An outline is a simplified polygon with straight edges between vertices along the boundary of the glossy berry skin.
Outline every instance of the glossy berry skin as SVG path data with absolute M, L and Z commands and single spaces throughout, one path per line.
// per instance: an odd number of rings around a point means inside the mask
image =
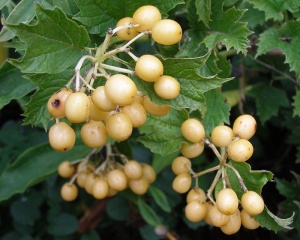
M 241 221 L 240 212 L 238 209 L 236 212 L 229 216 L 229 218 L 228 222 L 224 225 L 220 227 L 221 231 L 225 234 L 227 235 L 231 235 L 237 233 L 239 230 L 241 226 Z
M 237 211 L 238 207 L 238 198 L 235 192 L 230 188 L 226 188 L 224 189 L 223 189 L 217 194 L 216 199 L 216 205 L 219 211 L 224 214 L 226 215 L 230 215 L 235 213 Z
M 192 222 L 199 222 L 204 219 L 207 213 L 207 209 L 205 205 L 204 204 L 199 202 L 200 201 L 190 201 L 192 202 L 188 203 L 185 209 L 185 215 L 188 220 Z
M 195 143 L 199 143 L 203 139 L 205 135 L 205 131 L 203 126 L 201 122 L 199 120 L 190 118 L 184 121 L 181 126 L 181 131 L 184 137 L 189 141 Z
M 138 195 L 142 195 L 146 193 L 149 187 L 149 183 L 146 178 L 143 178 L 142 176 L 142 178 L 134 180 L 135 179 L 130 179 L 128 184 L 131 191 Z
M 53 94 L 50 98 L 47 103 L 47 109 L 51 116 L 55 117 L 56 118 L 64 118 L 65 116 L 65 104 L 66 100 L 68 97 L 72 92 L 72 90 L 67 88 L 63 88 Z
M 95 181 L 92 188 L 92 193 L 94 197 L 94 198 L 99 199 L 103 199 L 108 195 L 109 189 L 108 183 L 103 179 L 99 177 L 95 180 Z
M 126 176 L 130 179 L 136 180 L 142 178 L 143 174 L 143 170 L 142 165 L 138 162 L 133 160 L 129 160 L 129 161 L 125 163 L 124 168 L 123 170 Z
M 161 14 L 159 10 L 155 7 L 151 5 L 140 6 L 134 13 L 133 16 L 133 20 L 134 24 L 139 24 L 140 26 L 136 28 L 138 30 L 136 31 L 142 32 L 147 30 L 151 30 L 154 24 L 159 21 L 161 20 Z
M 105 125 L 100 121 L 96 121 L 90 120 L 89 122 L 84 124 L 81 128 L 80 134 L 81 138 L 85 145 L 91 148 L 99 148 L 105 145 L 108 139 L 108 136 Z
M 121 38 L 121 39 L 126 41 L 130 40 L 135 37 L 138 33 L 137 29 L 135 28 L 130 27 L 130 23 L 132 26 L 133 22 L 133 18 L 129 17 L 125 17 L 125 18 L 120 19 L 117 24 L 116 27 L 123 26 L 128 26 L 128 28 L 120 29 L 122 30 L 117 31 L 117 36 Z
M 61 196 L 64 200 L 70 202 L 68 201 L 72 201 L 76 199 L 78 195 L 78 189 L 76 185 L 68 183 L 66 183 L 62 186 L 61 191 Z
M 230 127 L 226 126 L 216 126 L 212 131 L 211 136 L 211 140 L 214 145 L 218 147 L 227 147 L 232 141 L 234 137 L 233 131 Z
M 121 74 L 116 74 L 112 76 L 106 81 L 105 88 L 105 92 L 107 96 L 111 101 L 113 103 L 117 105 L 122 106 L 127 105 L 133 103 L 137 94 L 137 89 L 135 84 L 130 78 L 125 75 Z
M 163 70 L 164 70 L 162 62 L 156 57 L 152 55 L 147 54 L 142 56 L 136 61 L 135 71 L 138 77 L 147 82 L 154 82 L 158 80 L 163 74 Z
M 229 216 L 221 213 L 216 206 L 213 206 L 210 210 L 208 214 L 209 214 L 209 217 L 212 223 L 215 227 L 220 227 L 226 224 L 229 220 Z
M 172 186 L 173 190 L 174 190 L 179 193 L 186 193 L 190 189 L 192 181 L 191 175 L 187 173 L 184 173 L 177 175 L 173 181 Z
M 126 189 L 127 187 L 127 183 L 128 181 L 126 176 L 124 172 L 119 169 L 113 169 L 115 170 L 111 170 L 107 175 L 107 182 L 109 186 L 113 189 L 117 190 L 118 191 L 122 191 Z
M 90 111 L 90 101 L 88 97 L 85 93 L 81 92 L 75 92 L 70 94 L 66 100 L 65 107 L 65 114 L 67 118 L 67 119 L 73 123 L 79 123 L 83 122 L 89 117 Z
M 197 201 L 201 203 L 204 203 L 206 200 L 206 195 L 202 188 L 198 188 L 196 189 L 195 188 L 191 189 L 188 193 L 186 198 L 186 202 L 189 203 L 193 201 Z
M 190 158 L 194 158 L 202 154 L 204 150 L 204 143 L 202 142 L 198 143 L 196 143 L 189 145 L 185 143 L 182 144 L 180 149 L 181 153 L 184 157 Z
M 146 96 L 144 97 L 143 106 L 145 107 L 146 111 L 152 115 L 157 116 L 162 116 L 166 115 L 170 112 L 171 108 L 170 106 L 165 106 L 157 104 L 151 101 L 148 96 Z
M 254 191 L 248 191 L 244 193 L 241 198 L 241 204 L 243 208 L 250 216 L 254 216 L 260 214 L 264 209 L 264 201 L 262 197 Z
M 59 152 L 64 152 L 70 150 L 74 146 L 76 138 L 74 130 L 67 123 L 63 122 L 61 122 L 54 124 L 50 129 L 48 134 L 49 140 L 49 142 L 52 148 Z
M 241 218 L 241 222 L 243 226 L 244 227 L 251 230 L 257 229 L 260 225 L 257 221 L 253 218 L 243 209 L 240 214 Z
M 172 45 L 177 43 L 181 40 L 182 36 L 182 29 L 180 25 L 175 21 L 170 19 L 164 19 L 160 21 L 159 21 L 153 26 L 152 31 L 152 37 L 154 41 L 160 44 L 165 45 Z
M 95 121 L 100 121 L 104 120 L 109 116 L 109 112 L 100 110 L 93 102 L 91 96 L 88 96 L 90 100 L 90 110 L 89 119 L 91 119 Z
M 58 172 L 59 176 L 60 176 L 64 178 L 69 178 L 75 173 L 75 169 L 74 165 L 72 165 L 69 161 L 65 161 L 61 163 L 58 168 Z
M 143 173 L 143 177 L 146 178 L 150 185 L 152 183 L 156 180 L 156 173 L 151 165 L 144 163 L 140 164 L 142 165 Z
M 130 119 L 134 128 L 137 128 L 141 126 L 146 122 L 147 118 L 147 114 L 146 110 L 144 106 L 138 102 L 134 101 L 132 104 L 124 106 L 122 109 L 122 112 L 126 114 Z
M 240 116 L 234 121 L 233 128 L 233 132 L 234 134 L 239 136 L 240 138 L 248 140 L 255 134 L 257 126 L 256 121 L 252 116 L 248 114 L 245 114 Z
M 227 150 L 229 158 L 237 162 L 244 162 L 248 160 L 252 155 L 254 150 L 252 145 L 248 140 L 244 139 L 239 139 L 235 141 L 234 141 L 229 145 Z
M 160 77 L 159 78 L 154 84 L 154 89 L 157 95 L 164 99 L 168 99 L 168 100 L 176 98 L 179 95 L 180 91 L 180 83 L 174 78 L 170 76 L 164 75 Z
M 191 169 L 191 161 L 187 158 L 182 156 L 178 156 L 180 157 L 175 158 L 172 163 L 171 167 L 174 174 L 178 175 L 182 173 L 189 173 L 189 166 Z
M 122 113 L 117 113 L 110 116 L 106 121 L 106 129 L 108 133 L 109 136 L 113 139 L 117 141 L 121 141 L 125 140 L 129 138 L 132 132 L 133 128 L 132 123 L 130 119 L 126 114 L 121 112 Z
M 104 86 L 98 86 L 93 92 L 91 96 L 92 100 L 96 107 L 103 111 L 109 112 L 115 109 L 116 109 L 117 105 L 110 100 L 105 91 L 105 90 Z

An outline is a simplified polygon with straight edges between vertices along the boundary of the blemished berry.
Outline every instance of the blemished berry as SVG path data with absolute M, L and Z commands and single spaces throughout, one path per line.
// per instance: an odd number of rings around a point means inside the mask
M 233 132 L 234 134 L 239 136 L 240 138 L 248 140 L 255 134 L 257 126 L 256 121 L 252 116 L 248 114 L 245 114 L 240 116 L 234 121 L 233 128 Z
M 55 117 L 56 118 L 64 118 L 65 116 L 65 104 L 66 100 L 68 97 L 72 92 L 72 90 L 68 88 L 62 88 L 53 94 L 49 99 L 47 103 L 47 109 L 51 116 Z
M 251 158 L 251 157 L 253 153 L 254 149 L 252 145 L 248 140 L 244 139 L 238 139 L 229 144 L 227 150 L 229 158 L 237 162 L 244 162 Z

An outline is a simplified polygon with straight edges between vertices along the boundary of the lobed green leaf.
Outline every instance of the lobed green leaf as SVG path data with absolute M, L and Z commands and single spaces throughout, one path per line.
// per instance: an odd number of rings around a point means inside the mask
M 283 24 L 281 28 L 270 28 L 261 34 L 260 33 L 257 52 L 256 57 L 266 53 L 271 50 L 276 48 L 280 49 L 286 58 L 284 62 L 289 64 L 290 70 L 295 72 L 297 78 L 300 78 L 300 71 L 299 69 L 300 61 L 299 57 L 300 53 L 299 45 L 300 37 L 300 21 L 290 21 Z
M 5 23 L 5 27 L 12 31 L 19 37 L 22 42 L 26 43 L 27 49 L 24 57 L 20 60 L 11 59 L 10 62 L 17 67 L 21 69 L 22 72 L 29 73 L 57 73 L 62 72 L 77 61 L 86 53 L 84 49 L 89 43 L 89 37 L 87 32 L 84 27 L 76 25 L 77 23 L 67 18 L 66 14 L 61 9 L 57 8 L 53 10 L 49 10 L 42 8 L 40 4 L 36 4 L 36 13 L 37 21 L 36 25 L 27 25 L 22 23 L 18 25 L 16 25 Z

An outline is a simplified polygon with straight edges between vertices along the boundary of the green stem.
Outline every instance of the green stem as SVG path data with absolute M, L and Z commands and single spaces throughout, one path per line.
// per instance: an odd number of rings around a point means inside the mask
M 221 169 L 219 169 L 210 187 L 207 191 L 207 197 L 214 205 L 216 204 L 213 198 L 212 197 L 212 192 L 214 189 L 217 183 L 220 178 L 221 174 Z
M 228 164 L 224 164 L 224 166 L 230 169 L 234 172 L 237 177 L 240 184 L 240 186 L 243 190 L 245 193 L 247 190 L 247 189 L 243 181 L 243 179 L 237 170 L 232 166 Z
M 197 178 L 208 173 L 215 171 L 220 169 L 220 165 L 217 165 L 217 166 L 204 170 L 200 172 L 196 173 L 192 172 L 195 174 L 195 178 Z

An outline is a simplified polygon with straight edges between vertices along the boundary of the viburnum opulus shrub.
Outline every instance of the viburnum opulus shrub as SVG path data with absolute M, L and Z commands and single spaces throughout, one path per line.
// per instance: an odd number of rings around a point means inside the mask
M 237 235 L 240 230 L 264 228 L 275 232 L 292 229 L 293 217 L 299 205 L 296 194 L 286 202 L 294 208 L 281 218 L 272 213 L 267 206 L 268 199 L 264 199 L 263 186 L 275 178 L 270 168 L 260 169 L 255 161 L 263 162 L 265 156 L 259 146 L 267 146 L 259 141 L 276 141 L 266 137 L 266 125 L 271 124 L 273 129 L 294 131 L 286 140 L 299 160 L 299 123 L 300 108 L 299 75 L 300 1 L 277 1 L 273 3 L 254 1 L 183 1 L 179 0 L 161 1 L 89 1 L 77 0 L 55 1 L 24 1 L 3 1 L 0 5 L 3 18 L 0 39 L 10 51 L 10 58 L 2 64 L 0 71 L 3 97 L 0 102 L 2 108 L 17 99 L 23 110 L 22 116 L 23 124 L 46 130 L 47 137 L 14 155 L 15 159 L 3 161 L 0 179 L 0 200 L 13 201 L 10 209 L 15 221 L 23 225 L 4 235 L 8 240 L 9 234 L 35 236 L 43 202 L 44 209 L 49 195 L 42 195 L 28 224 L 28 218 L 19 219 L 18 212 L 30 207 L 22 205 L 42 184 L 52 185 L 56 200 L 68 208 L 77 207 L 76 214 L 61 213 L 59 208 L 50 211 L 46 228 L 39 236 L 75 236 L 76 231 L 89 239 L 98 239 L 102 234 L 101 229 L 120 221 L 132 219 L 133 225 L 144 239 L 178 239 L 183 232 L 178 226 L 184 222 L 187 228 L 200 232 L 208 226 L 220 229 L 218 234 Z M 86 219 L 95 217 L 87 208 L 100 213 L 102 217 L 86 225 Z M 278 191 L 287 196 L 283 190 L 284 181 L 279 180 Z M 68 222 L 72 222 L 65 231 L 58 228 Z M 106 211 L 109 219 L 102 215 Z

